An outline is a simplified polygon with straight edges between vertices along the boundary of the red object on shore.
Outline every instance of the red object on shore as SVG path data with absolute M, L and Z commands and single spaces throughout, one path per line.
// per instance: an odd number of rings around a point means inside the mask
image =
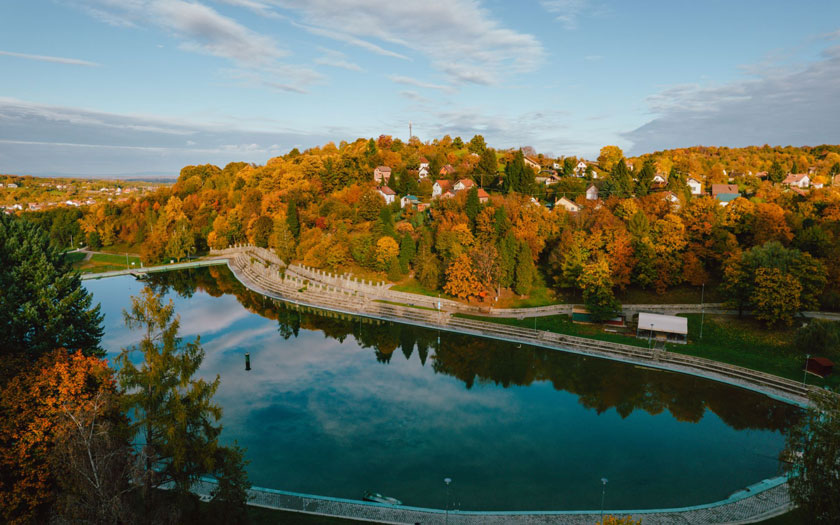
M 807 371 L 820 377 L 825 377 L 831 373 L 833 369 L 834 363 L 828 359 L 823 357 L 813 357 L 808 359 L 807 364 Z

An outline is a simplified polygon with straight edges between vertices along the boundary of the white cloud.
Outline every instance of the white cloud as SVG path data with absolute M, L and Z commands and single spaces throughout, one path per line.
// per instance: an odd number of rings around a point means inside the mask
M 433 101 L 428 98 L 423 96 L 419 93 L 413 90 L 403 90 L 398 93 L 402 96 L 411 100 L 424 104 L 429 104 Z
M 289 51 L 280 47 L 272 37 L 256 32 L 202 3 L 179 0 L 91 0 L 92 5 L 80 6 L 87 12 L 109 23 L 120 25 L 141 27 L 152 26 L 162 28 L 181 41 L 180 48 L 186 51 L 202 53 L 231 61 L 239 68 L 260 76 L 262 85 L 291 92 L 304 93 L 306 86 L 322 80 L 323 76 L 306 66 L 289 64 L 281 61 L 290 55 Z M 255 8 L 264 5 L 254 1 L 239 0 L 234 2 L 238 5 Z
M 340 68 L 352 71 L 360 72 L 365 71 L 357 64 L 349 61 L 344 53 L 327 48 L 319 47 L 319 51 L 323 51 L 324 55 L 315 59 L 315 63 L 332 67 Z
M 392 74 L 386 76 L 393 82 L 400 84 L 413 86 L 417 87 L 451 92 L 453 90 L 452 86 L 430 83 L 405 76 Z
M 834 143 L 840 135 L 840 98 L 836 97 L 840 89 L 840 45 L 823 51 L 822 58 L 798 69 L 771 68 L 757 77 L 712 87 L 685 85 L 674 86 L 648 98 L 649 107 L 656 118 L 622 136 L 633 142 L 632 153 L 642 153 L 661 149 L 699 145 L 725 145 L 734 147 L 766 144 L 793 145 L 815 145 L 828 142 Z
M 456 0 L 425 2 L 395 2 L 391 0 L 264 0 L 299 15 L 304 25 L 311 32 L 357 45 L 375 46 L 369 40 L 376 40 L 420 52 L 431 60 L 433 66 L 445 72 L 461 83 L 491 84 L 500 82 L 504 74 L 532 71 L 541 63 L 545 51 L 534 36 L 506 28 L 475 0 Z M 405 56 L 378 47 L 376 53 Z
M 317 36 L 320 36 L 343 42 L 383 56 L 387 56 L 404 60 L 410 60 L 407 56 L 391 51 L 362 39 L 352 36 L 342 32 L 329 30 L 310 26 L 304 24 L 292 23 L 293 26 L 297 27 Z
M 101 65 L 97 63 L 85 60 L 70 58 L 40 55 L 21 53 L 0 50 L 0 55 L 31 60 L 63 64 L 84 66 L 89 67 L 97 67 Z
M 112 176 L 142 173 L 175 174 L 185 165 L 210 162 L 223 165 L 232 161 L 264 162 L 269 158 L 297 146 L 315 146 L 337 138 L 351 138 L 352 134 L 346 129 L 326 129 L 319 131 L 301 131 L 284 128 L 279 122 L 267 121 L 261 124 L 273 131 L 242 130 L 241 125 L 196 123 L 174 118 L 115 114 L 76 108 L 53 106 L 0 97 L 0 154 L 4 157 L 3 170 L 10 173 L 43 175 Z M 84 166 L 84 172 L 68 172 L 74 166 Z
M 555 16 L 556 20 L 562 23 L 568 29 L 578 29 L 579 18 L 583 15 L 597 9 L 592 5 L 591 0 L 541 0 L 540 2 L 544 9 Z

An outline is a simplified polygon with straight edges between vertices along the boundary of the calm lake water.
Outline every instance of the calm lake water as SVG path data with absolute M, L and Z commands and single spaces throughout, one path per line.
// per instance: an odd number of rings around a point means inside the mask
M 757 393 L 693 377 L 576 355 L 391 323 L 374 323 L 312 311 L 300 311 L 268 300 L 243 288 L 224 267 L 157 275 L 151 284 L 172 298 L 181 317 L 181 336 L 191 339 L 200 334 L 206 354 L 200 373 L 207 378 L 222 377 L 215 401 L 223 407 L 223 439 L 246 447 L 251 482 L 256 486 L 355 499 L 368 489 L 399 498 L 408 505 L 444 508 L 446 496 L 443 478 L 452 477 L 450 505 L 465 510 L 599 509 L 602 477 L 607 477 L 606 508 L 658 508 L 706 503 L 725 498 L 744 486 L 778 474 L 784 431 L 797 420 L 799 410 Z M 124 328 L 121 312 L 145 285 L 130 276 L 85 282 L 105 314 L 104 346 L 112 357 L 141 336 Z M 244 353 L 251 354 L 252 371 L 244 370 Z

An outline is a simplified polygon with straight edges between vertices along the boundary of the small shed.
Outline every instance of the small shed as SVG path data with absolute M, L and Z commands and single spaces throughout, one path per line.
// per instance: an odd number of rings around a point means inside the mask
M 669 342 L 687 344 L 688 325 L 687 327 L 687 318 L 681 317 L 644 312 L 640 312 L 638 316 L 637 333 L 637 337 L 647 339 L 653 338 Z
M 812 357 L 807 360 L 806 368 L 807 372 L 821 377 L 825 377 L 831 374 L 834 365 L 833 362 L 826 358 L 822 357 Z

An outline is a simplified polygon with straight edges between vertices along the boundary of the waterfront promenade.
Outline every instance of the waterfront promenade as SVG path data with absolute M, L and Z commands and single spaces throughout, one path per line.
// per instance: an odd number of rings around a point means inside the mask
M 237 279 L 247 288 L 270 298 L 301 307 L 311 307 L 341 314 L 361 316 L 388 322 L 403 322 L 441 331 L 447 331 L 526 344 L 700 376 L 750 389 L 796 404 L 805 405 L 810 388 L 797 382 L 760 372 L 705 359 L 664 351 L 458 317 L 452 313 L 489 314 L 483 310 L 451 301 L 437 303 L 436 298 L 390 291 L 387 285 L 285 264 L 270 251 L 250 246 L 242 246 L 211 253 L 211 259 L 116 273 L 92 275 L 86 278 L 103 277 L 118 274 L 134 274 L 215 265 L 227 265 Z M 453 512 L 400 506 L 396 507 L 267 489 L 253 488 L 251 504 L 270 508 L 387 523 L 518 524 L 593 524 L 600 515 L 593 511 L 567 512 Z M 750 523 L 788 511 L 791 506 L 784 477 L 757 483 L 722 501 L 687 508 L 643 510 L 609 510 L 609 515 L 642 517 L 644 524 L 699 523 Z M 506 317 L 533 316 L 532 309 L 494 309 L 492 314 Z M 540 308 L 541 316 L 572 311 L 569 305 Z M 209 494 L 213 484 L 205 481 L 198 489 L 198 494 Z M 645 311 L 654 309 L 649 305 L 643 305 Z

